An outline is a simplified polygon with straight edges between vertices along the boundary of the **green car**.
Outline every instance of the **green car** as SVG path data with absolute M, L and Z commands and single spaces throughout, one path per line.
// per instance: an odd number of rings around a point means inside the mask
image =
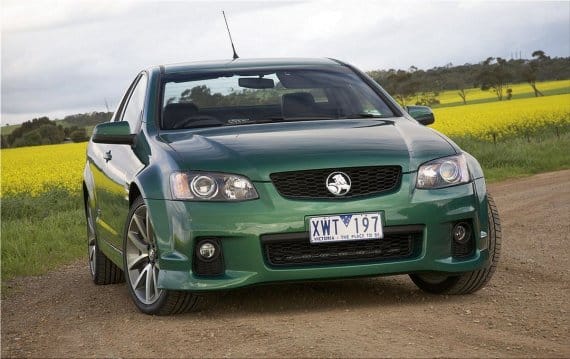
M 499 258 L 501 233 L 497 210 L 488 192 L 479 162 L 442 134 L 425 126 L 435 120 L 429 107 L 400 107 L 376 82 L 353 66 L 334 59 L 231 60 L 158 66 L 142 71 L 131 84 L 110 122 L 96 126 L 88 146 L 83 187 L 87 222 L 90 274 L 97 285 L 124 281 L 135 304 L 143 313 L 163 315 L 193 310 L 208 294 L 265 283 L 408 274 L 419 288 L 432 293 L 465 294 L 479 290 L 491 279 Z

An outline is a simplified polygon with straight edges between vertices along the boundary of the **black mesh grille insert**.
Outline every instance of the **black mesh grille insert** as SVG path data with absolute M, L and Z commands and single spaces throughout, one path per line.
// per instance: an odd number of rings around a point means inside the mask
M 452 256 L 457 259 L 466 259 L 472 257 L 474 253 L 474 242 L 472 238 L 467 242 L 468 243 L 462 244 L 456 243 L 456 242 L 452 240 Z
M 267 263 L 272 266 L 295 266 L 329 264 L 353 262 L 372 262 L 410 258 L 418 255 L 421 249 L 422 232 L 413 233 L 399 233 L 385 234 L 383 239 L 313 244 L 309 242 L 308 234 L 293 234 L 289 240 L 285 235 L 273 235 L 262 236 L 263 247 Z
M 393 190 L 398 188 L 400 183 L 402 170 L 400 166 L 380 166 L 378 167 L 358 167 L 327 169 L 322 169 L 298 171 L 275 173 L 271 174 L 270 177 L 277 190 L 282 196 L 292 198 L 338 198 L 338 199 L 369 195 Z M 336 196 L 329 192 L 326 186 L 327 178 L 332 172 L 342 172 L 349 176 L 351 181 L 351 189 L 345 196 Z

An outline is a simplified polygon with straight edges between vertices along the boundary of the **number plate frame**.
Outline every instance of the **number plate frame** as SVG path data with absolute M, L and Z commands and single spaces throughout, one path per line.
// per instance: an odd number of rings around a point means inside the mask
M 382 216 L 381 212 L 366 212 L 321 216 L 313 216 L 308 218 L 309 231 L 311 244 L 351 241 L 383 239 L 383 231 Z

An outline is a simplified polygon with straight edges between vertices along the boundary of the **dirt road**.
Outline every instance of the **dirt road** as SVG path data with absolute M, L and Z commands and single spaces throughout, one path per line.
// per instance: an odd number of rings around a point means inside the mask
M 463 296 L 437 296 L 421 293 L 406 276 L 338 281 L 314 284 L 272 285 L 239 290 L 222 297 L 215 306 L 198 314 L 188 314 L 170 317 L 154 317 L 140 314 L 131 303 L 124 284 L 96 287 L 89 278 L 85 260 L 43 276 L 22 279 L 13 284 L 19 287 L 2 304 L 2 357 L 102 357 L 187 357 L 192 356 L 225 357 L 277 356 L 334 357 L 438 356 L 469 357 L 570 357 L 569 325 L 570 311 L 570 171 L 561 171 L 491 185 L 502 219 L 504 237 L 502 259 L 494 278 L 488 287 L 473 295 Z

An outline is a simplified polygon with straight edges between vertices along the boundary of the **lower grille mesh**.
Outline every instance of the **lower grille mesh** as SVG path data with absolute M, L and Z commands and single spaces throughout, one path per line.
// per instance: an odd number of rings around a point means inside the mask
M 266 241 L 263 247 L 268 264 L 274 266 L 295 266 L 344 263 L 349 262 L 370 262 L 410 258 L 418 254 L 421 244 L 421 232 L 409 233 L 385 234 L 384 239 L 313 244 L 309 242 L 308 236 L 304 238 L 285 239 L 277 241 Z M 264 236 L 261 240 L 266 239 L 271 236 Z

